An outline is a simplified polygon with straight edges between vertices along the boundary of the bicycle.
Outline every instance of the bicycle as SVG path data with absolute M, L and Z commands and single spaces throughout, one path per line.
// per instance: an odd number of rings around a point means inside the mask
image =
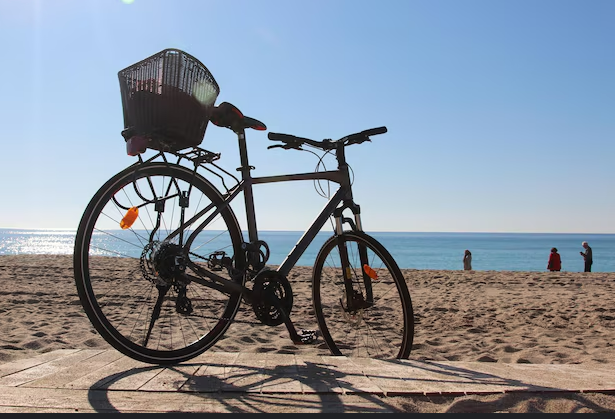
M 74 254 L 74 275 L 80 301 L 92 325 L 111 346 L 131 358 L 151 364 L 176 364 L 198 356 L 216 344 L 228 329 L 242 303 L 250 304 L 258 321 L 269 326 L 285 325 L 294 344 L 315 344 L 321 335 L 332 355 L 358 356 L 388 359 L 409 357 L 415 332 L 411 297 L 401 269 L 383 245 L 363 230 L 359 205 L 353 201 L 351 170 L 346 160 L 345 147 L 370 141 L 372 136 L 387 132 L 386 127 L 373 128 L 335 140 L 318 141 L 269 131 L 268 138 L 281 143 L 267 147 L 305 151 L 308 146 L 326 154 L 336 155 L 338 169 L 253 178 L 247 150 L 246 129 L 267 130 L 264 123 L 245 115 L 229 102 L 213 106 L 220 88 L 201 61 L 180 50 L 168 49 L 119 72 L 126 128 L 122 131 L 128 153 L 138 160 L 109 179 L 95 194 L 84 211 L 76 234 Z M 268 266 L 269 244 L 259 239 L 253 195 L 253 185 L 307 180 L 337 184 L 336 192 L 328 195 L 328 202 L 278 268 Z M 319 250 L 312 271 L 312 302 L 319 330 L 297 330 L 292 321 L 293 293 L 288 274 L 328 219 L 334 223 L 333 234 Z M 237 135 L 241 165 L 238 178 L 215 163 L 222 155 L 200 148 L 207 122 L 233 131 Z M 242 194 L 247 226 L 247 242 L 231 204 Z M 191 100 L 197 96 L 200 107 L 192 107 Z M 147 159 L 142 155 L 148 150 L 156 153 Z M 141 91 L 146 98 L 135 98 Z M 162 118 L 164 123 L 151 128 Z

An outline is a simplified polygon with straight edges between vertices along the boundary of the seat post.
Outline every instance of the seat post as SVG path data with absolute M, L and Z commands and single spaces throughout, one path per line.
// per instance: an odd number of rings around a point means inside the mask
M 249 165 L 245 128 L 237 131 L 241 165 L 237 170 L 241 172 L 241 176 L 244 183 L 244 196 L 246 212 L 246 216 L 249 238 L 249 242 L 256 242 L 258 238 L 253 192 L 253 187 L 251 171 L 255 168 Z

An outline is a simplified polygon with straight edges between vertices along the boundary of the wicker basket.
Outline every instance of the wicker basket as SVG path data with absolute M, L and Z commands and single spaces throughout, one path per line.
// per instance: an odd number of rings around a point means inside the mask
M 123 70 L 118 73 L 122 101 L 125 130 L 121 133 L 127 141 L 134 136 L 140 136 L 148 139 L 147 147 L 158 150 L 175 151 L 190 147 L 198 146 L 203 140 L 212 109 L 219 93 L 219 86 L 207 68 L 194 57 L 180 50 L 174 49 L 166 49 Z

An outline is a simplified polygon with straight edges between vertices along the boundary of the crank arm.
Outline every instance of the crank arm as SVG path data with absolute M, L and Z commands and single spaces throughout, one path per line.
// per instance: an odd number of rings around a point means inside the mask
M 297 331 L 289 315 L 284 308 L 280 300 L 276 298 L 272 298 L 269 302 L 277 308 L 281 313 L 283 317 L 285 326 L 289 332 L 292 342 L 297 345 L 311 344 L 315 342 L 317 338 L 315 330 L 303 330 Z

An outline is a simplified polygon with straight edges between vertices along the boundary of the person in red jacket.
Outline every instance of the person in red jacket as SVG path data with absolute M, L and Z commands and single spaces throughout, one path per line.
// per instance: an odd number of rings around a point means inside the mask
M 561 258 L 559 253 L 558 252 L 557 248 L 553 247 L 551 250 L 550 256 L 549 256 L 547 269 L 550 271 L 560 271 L 561 269 Z

